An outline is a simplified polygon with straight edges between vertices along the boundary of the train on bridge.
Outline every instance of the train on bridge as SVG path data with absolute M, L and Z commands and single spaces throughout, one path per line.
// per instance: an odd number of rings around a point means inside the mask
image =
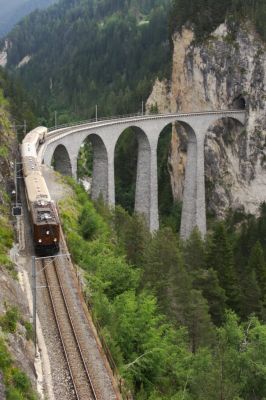
M 21 148 L 22 168 L 26 191 L 26 198 L 31 222 L 35 254 L 42 256 L 47 256 L 56 254 L 59 250 L 60 236 L 60 223 L 55 203 L 52 200 L 44 178 L 42 174 L 40 166 L 37 160 L 37 152 L 38 146 L 44 142 L 47 132 L 47 128 L 43 127 L 38 127 L 27 134 L 22 143 Z

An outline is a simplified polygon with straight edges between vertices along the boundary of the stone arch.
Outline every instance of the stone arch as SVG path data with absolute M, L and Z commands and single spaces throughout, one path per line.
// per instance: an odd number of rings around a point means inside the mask
M 244 125 L 244 123 L 243 118 L 239 117 L 236 113 L 236 115 L 232 114 L 233 115 L 221 116 L 217 116 L 217 118 L 213 118 L 213 119 L 209 125 L 209 128 L 214 125 L 218 123 L 220 121 L 226 122 L 228 123 L 233 122 L 236 126 L 240 126 L 243 127 Z
M 52 166 L 53 164 L 55 170 L 66 176 L 72 176 L 72 169 L 70 157 L 67 149 L 64 145 L 60 144 L 58 144 L 53 153 L 52 160 Z
M 242 123 L 238 118 L 229 116 L 230 117 L 219 117 L 210 123 L 206 132 L 204 143 L 204 151 L 206 199 L 206 207 L 209 215 L 222 218 L 225 212 L 232 204 L 231 190 L 230 187 L 235 185 L 234 176 L 241 176 L 243 170 L 247 168 L 245 160 L 247 156 L 246 151 L 247 134 Z M 240 148 L 241 154 L 237 163 L 237 155 Z M 232 164 L 232 157 L 235 159 Z
M 142 214 L 145 216 L 148 226 L 150 226 L 150 214 L 151 180 L 151 176 L 150 172 L 151 168 L 151 148 L 148 136 L 146 134 L 143 129 L 135 125 L 131 125 L 133 126 L 129 126 L 120 133 L 116 142 L 115 149 L 116 151 L 117 144 L 119 139 L 127 129 L 132 129 L 135 135 L 138 146 L 137 151 L 136 181 L 135 192 L 135 200 L 134 209 L 136 213 Z
M 96 200 L 101 196 L 106 203 L 108 202 L 108 156 L 106 147 L 101 137 L 94 133 L 89 133 L 85 138 L 82 143 L 88 140 L 92 146 L 92 155 L 93 159 L 92 164 L 92 172 L 91 195 L 92 199 Z
M 174 117 L 174 118 L 169 121 L 168 121 L 163 124 L 162 124 L 159 135 L 160 136 L 165 128 L 169 125 L 172 124 L 172 125 L 177 124 L 181 126 L 186 132 L 188 136 L 188 139 L 193 141 L 194 140 L 196 139 L 196 134 L 194 128 L 187 122 L 182 119 L 177 118 L 179 117 Z M 159 137 L 158 138 L 159 140 Z
M 181 216 L 181 221 L 180 232 L 181 236 L 185 238 L 188 237 L 191 232 L 196 225 L 197 191 L 197 137 L 195 132 L 191 125 L 177 118 L 176 117 L 175 121 L 171 121 L 173 128 L 172 134 L 179 136 L 179 138 L 181 134 L 184 138 L 184 133 L 187 137 L 186 149 L 183 152 L 183 157 L 186 158 L 184 168 L 184 186 L 183 193 L 180 197 L 183 201 Z M 163 129 L 161 130 L 158 139 L 159 143 L 159 138 L 169 123 L 164 125 Z

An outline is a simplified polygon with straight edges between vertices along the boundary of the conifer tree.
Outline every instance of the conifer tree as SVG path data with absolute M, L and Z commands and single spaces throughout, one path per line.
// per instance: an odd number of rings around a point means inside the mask
M 198 272 L 196 277 L 194 278 L 193 287 L 201 291 L 205 299 L 207 299 L 209 307 L 209 311 L 213 321 L 216 325 L 220 325 L 223 321 L 224 317 L 224 313 L 226 308 L 226 297 L 224 289 L 220 286 L 218 276 L 216 271 L 211 268 L 209 269 L 205 269 Z
M 253 268 L 248 265 L 245 270 L 243 279 L 242 284 L 241 307 L 241 317 L 245 318 L 249 317 L 253 313 L 260 317 L 262 309 L 261 296 L 261 291 L 257 279 L 256 272 Z
M 236 311 L 240 310 L 239 309 L 239 285 L 234 265 L 232 245 L 228 236 L 226 230 L 224 223 L 220 222 L 214 227 L 214 231 L 210 240 L 208 244 L 206 262 L 206 266 L 209 270 L 211 268 L 217 271 L 218 276 L 220 285 L 225 291 L 227 298 L 227 306 L 231 308 Z
M 260 215 L 258 219 L 258 226 L 257 239 L 259 240 L 263 247 L 264 251 L 264 255 L 266 256 L 266 202 L 262 202 L 260 206 Z
M 144 259 L 144 264 L 143 283 L 146 287 L 153 288 L 155 291 L 160 305 L 163 309 L 165 313 L 173 315 L 174 289 L 180 282 L 183 269 L 183 264 L 178 247 L 178 242 L 175 234 L 168 228 L 163 228 L 157 232 L 148 244 L 145 250 Z
M 252 247 L 250 255 L 248 262 L 248 267 L 250 270 L 255 272 L 257 278 L 258 284 L 260 288 L 262 297 L 266 296 L 266 264 L 263 251 L 261 244 L 257 241 L 253 247 Z
M 200 269 L 203 269 L 205 266 L 205 246 L 200 233 L 198 229 L 197 228 L 192 231 L 192 232 L 189 239 L 185 242 L 184 247 L 184 259 L 187 270 L 193 273 Z
M 184 314 L 185 320 L 185 324 L 188 328 L 189 335 L 191 344 L 191 349 L 194 354 L 200 346 L 205 346 L 210 345 L 213 339 L 214 331 L 214 327 L 211 321 L 208 304 L 202 295 L 200 291 L 192 289 L 189 294 L 189 298 L 185 305 Z
M 185 242 L 183 251 L 186 269 L 193 276 L 193 288 L 201 291 L 203 296 L 208 302 L 210 314 L 214 323 L 220 325 L 223 320 L 223 317 L 225 309 L 226 298 L 225 291 L 220 287 L 217 271 L 211 268 L 207 270 L 205 265 L 206 261 L 206 247 L 198 229 L 194 229 L 189 239 Z
M 145 251 L 146 244 L 149 239 L 150 235 L 146 222 L 143 216 L 135 214 L 133 214 L 129 220 L 125 228 L 124 235 L 124 240 L 126 253 L 128 262 L 134 265 L 139 266 L 143 265 L 144 249 Z

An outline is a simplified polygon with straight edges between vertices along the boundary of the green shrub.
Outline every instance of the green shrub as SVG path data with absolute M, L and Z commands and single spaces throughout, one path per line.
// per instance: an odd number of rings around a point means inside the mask
M 91 202 L 87 201 L 84 205 L 81 212 L 79 219 L 79 223 L 80 225 L 83 238 L 87 240 L 95 238 L 100 235 L 104 235 L 108 233 L 108 230 L 107 226 L 100 215 L 97 213 Z
M 8 154 L 8 150 L 6 146 L 0 146 L 0 157 L 5 158 L 7 158 Z
M 12 307 L 8 309 L 7 310 L 5 314 L 5 315 L 0 317 L 0 324 L 4 332 L 14 333 L 15 332 L 17 327 L 17 323 L 19 319 L 19 313 L 17 308 L 16 307 Z
M 33 340 L 34 335 L 33 334 L 33 328 L 32 324 L 28 321 L 24 321 L 26 320 L 22 321 L 23 324 L 26 330 L 26 339 L 29 340 Z
M 2 219 L 0 219 L 0 241 L 1 245 L 7 247 L 7 248 L 11 248 L 13 243 L 13 232 L 10 226 L 6 224 L 4 220 Z
M 0 265 L 2 266 L 9 267 L 7 268 L 11 267 L 12 264 L 9 257 L 5 254 L 1 254 L 0 252 Z
M 6 400 L 23 400 L 25 399 L 22 393 L 19 392 L 19 390 L 13 387 L 8 387 L 6 391 Z
M 6 400 L 37 400 L 37 397 L 32 389 L 30 381 L 26 374 L 14 365 L 3 338 L 0 338 L 0 371 L 3 375 L 4 379 L 4 383 L 6 391 Z
M 12 371 L 12 378 L 14 386 L 21 391 L 28 391 L 30 388 L 30 383 L 29 378 L 26 376 L 27 375 L 17 368 L 13 368 Z
M 0 339 L 0 370 L 4 371 L 8 368 L 10 367 L 12 360 L 11 362 L 11 358 L 8 352 L 7 351 L 4 341 L 1 337 Z

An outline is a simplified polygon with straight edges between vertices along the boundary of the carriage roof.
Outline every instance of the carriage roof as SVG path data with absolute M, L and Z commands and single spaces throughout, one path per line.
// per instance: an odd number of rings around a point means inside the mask
M 25 177 L 25 180 L 27 191 L 29 202 L 32 203 L 36 201 L 51 201 L 50 195 L 45 181 L 43 177 L 37 172 L 35 172 Z

